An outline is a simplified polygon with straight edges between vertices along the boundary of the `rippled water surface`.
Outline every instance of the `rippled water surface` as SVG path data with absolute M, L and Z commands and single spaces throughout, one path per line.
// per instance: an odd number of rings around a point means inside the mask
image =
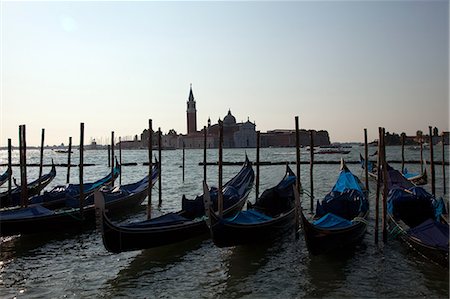
M 354 251 L 334 256 L 311 256 L 307 250 L 301 232 L 298 240 L 293 233 L 282 236 L 271 244 L 225 248 L 217 248 L 207 236 L 168 246 L 145 250 L 114 254 L 107 252 L 103 246 L 100 233 L 94 230 L 61 234 L 46 233 L 35 235 L 6 237 L 1 239 L 0 267 L 0 297 L 52 298 L 57 297 L 114 297 L 201 298 L 221 297 L 228 298 L 379 297 L 416 298 L 420 297 L 449 298 L 449 270 L 433 264 L 409 251 L 398 240 L 390 239 L 386 245 L 374 245 L 373 216 L 363 243 Z M 203 160 L 203 150 L 186 150 L 185 182 L 182 181 L 182 150 L 162 152 L 163 171 L 162 186 L 163 203 L 159 208 L 156 188 L 153 194 L 153 216 L 181 208 L 181 197 L 184 193 L 191 198 L 200 193 L 203 168 L 197 164 Z M 148 160 L 147 150 L 128 150 L 122 152 L 122 162 L 137 162 L 138 166 L 123 167 L 122 183 L 134 182 L 143 177 L 149 169 L 141 164 Z M 314 193 L 317 199 L 324 196 L 332 187 L 338 175 L 339 164 L 314 165 Z M 107 151 L 85 151 L 85 163 L 93 163 L 97 165 L 85 167 L 85 181 L 91 181 L 107 174 L 110 170 L 107 166 Z M 284 165 L 272 166 L 261 166 L 261 191 L 276 184 L 284 174 Z M 261 161 L 295 161 L 295 150 L 288 148 L 261 149 Z M 245 149 L 224 149 L 224 161 L 244 161 Z M 145 218 L 145 201 L 142 206 L 115 221 L 141 220 Z M 67 156 L 46 150 L 44 162 L 67 163 Z M 438 196 L 443 194 L 442 166 L 436 165 L 436 189 Z M 56 179 L 46 188 L 65 183 L 66 169 L 58 166 Z M 350 154 L 343 156 L 347 161 L 356 161 L 364 149 L 358 145 L 354 145 Z M 301 164 L 301 179 L 304 187 L 309 190 L 309 165 Z M 208 183 L 213 186 L 217 181 L 217 166 L 208 166 Z M 400 147 L 387 147 L 388 159 L 401 159 Z M 241 166 L 224 166 L 224 180 L 230 179 Z M 420 152 L 411 147 L 406 150 L 406 160 L 419 160 Z M 39 162 L 39 150 L 28 151 L 28 163 Z M 338 160 L 340 155 L 316 155 L 315 160 Z M 362 179 L 363 173 L 358 164 L 350 164 L 349 168 Z M 35 179 L 38 174 L 38 167 L 29 167 L 28 178 Z M 208 161 L 217 161 L 217 150 L 208 150 Z M 71 182 L 78 183 L 78 169 L 71 168 Z M 420 170 L 419 164 L 406 165 L 411 172 Z M 254 149 L 247 149 L 248 156 L 254 160 L 256 155 Z M 5 151 L 0 151 L 1 163 L 7 162 Z M 302 161 L 309 160 L 309 152 L 302 151 Z M 78 151 L 72 155 L 72 163 L 78 163 Z M 435 152 L 435 160 L 441 160 L 440 147 Z M 306 198 L 303 207 L 309 210 L 309 199 Z M 18 151 L 15 151 L 14 161 L 18 161 Z M 13 168 L 14 174 L 18 176 L 19 168 Z M 248 199 L 255 201 L 254 191 Z M 375 184 L 370 180 L 370 187 L 374 190 Z M 372 190 L 371 204 L 375 197 Z M 0 167 L 2 174 L 6 167 Z M 44 168 L 45 174 L 50 168 Z

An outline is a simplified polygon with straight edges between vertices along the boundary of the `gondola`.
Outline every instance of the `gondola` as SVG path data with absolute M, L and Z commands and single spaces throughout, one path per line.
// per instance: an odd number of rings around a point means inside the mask
M 448 222 L 442 220 L 442 215 L 446 213 L 445 209 L 445 205 L 442 198 L 437 199 L 421 187 L 414 185 L 409 181 L 398 171 L 389 166 L 387 166 L 388 180 L 387 178 L 389 193 L 387 201 L 388 207 L 388 226 L 390 234 L 394 237 L 397 236 L 411 248 L 423 256 L 443 266 L 448 267 L 449 241 L 449 227 Z
M 100 210 L 101 227 L 103 242 L 106 249 L 111 252 L 117 253 L 125 251 L 137 250 L 161 246 L 183 241 L 189 239 L 200 236 L 208 232 L 208 228 L 204 219 L 203 194 L 192 200 L 183 199 L 182 210 L 175 213 L 169 213 L 152 219 L 126 224 L 119 225 L 115 224 L 107 217 L 100 201 L 95 203 Z M 253 185 L 254 179 L 254 171 L 247 157 L 244 165 L 237 175 L 225 184 L 223 188 L 224 208 L 224 215 L 231 215 L 242 209 L 248 195 Z M 209 193 L 215 208 L 217 206 L 218 191 L 217 188 L 210 188 Z
M 261 243 L 270 241 L 293 227 L 295 222 L 295 203 L 293 190 L 293 186 L 296 181 L 296 177 L 292 170 L 286 164 L 286 173 L 280 182 L 275 186 L 269 189 L 265 190 L 253 205 L 248 205 L 247 210 L 241 211 L 229 217 L 221 218 L 211 210 L 208 214 L 211 219 L 211 230 L 214 243 L 219 247 L 223 247 L 254 243 Z
M 11 168 L 7 167 L 9 168 L 1 175 L 0 176 L 0 186 L 1 186 L 6 182 L 7 182 L 9 178 L 10 178 L 12 173 Z
M 403 172 L 403 176 L 414 184 L 417 185 L 426 185 L 428 182 L 428 178 L 426 168 L 426 161 L 425 164 L 425 168 L 423 172 L 424 173 L 417 174 L 419 173 L 411 173 L 405 168 Z M 377 179 L 377 170 L 376 163 L 371 161 L 368 161 L 368 175 L 375 179 Z M 360 153 L 360 162 L 363 169 L 364 169 L 365 165 L 365 160 Z
M 47 208 L 39 204 L 33 204 L 26 208 L 19 208 L 0 211 L 0 235 L 5 236 L 19 234 L 62 232 L 70 231 L 88 227 L 92 227 L 95 223 L 94 193 L 85 198 L 82 214 L 77 201 L 78 207 L 73 200 L 67 200 L 67 204 L 62 208 L 53 209 Z M 148 185 L 148 175 L 142 179 L 135 183 L 120 186 L 112 189 L 103 187 L 99 192 L 103 195 L 106 208 L 112 213 L 121 213 L 126 212 L 128 208 L 140 205 L 147 195 Z M 158 179 L 158 166 L 154 164 L 152 172 L 152 186 Z
M 36 204 L 40 204 L 47 208 L 54 209 L 66 206 L 69 201 L 73 202 L 74 206 L 78 206 L 78 201 L 80 194 L 80 184 L 68 184 L 66 185 L 60 185 L 56 186 L 49 191 L 44 192 L 42 195 L 31 197 L 28 202 L 29 205 Z M 83 183 L 83 192 L 85 197 L 89 196 L 96 190 L 106 185 L 111 183 L 111 177 L 118 178 L 121 172 L 121 166 L 116 160 L 116 163 L 112 173 L 114 174 L 112 175 L 110 171 L 106 176 L 97 180 L 93 182 Z
M 39 181 L 39 178 L 27 184 L 27 194 L 29 198 L 38 194 L 42 190 L 55 178 L 56 174 L 56 170 L 55 166 L 52 161 L 52 166 L 51 171 L 47 174 L 43 175 Z M 0 193 L 0 206 L 3 207 L 16 206 L 20 204 L 22 187 L 18 186 L 11 190 L 11 199 L 8 198 L 8 191 Z
M 342 159 L 340 173 L 336 183 L 329 194 L 327 194 L 321 202 L 318 200 L 315 214 L 311 223 L 301 211 L 302 226 L 307 246 L 310 253 L 314 255 L 335 252 L 348 249 L 358 244 L 362 239 L 366 231 L 369 209 L 368 194 L 361 182 L 346 166 Z

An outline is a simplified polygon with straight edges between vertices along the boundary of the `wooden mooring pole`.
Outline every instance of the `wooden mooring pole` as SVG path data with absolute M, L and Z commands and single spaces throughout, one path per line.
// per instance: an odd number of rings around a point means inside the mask
M 111 146 L 109 145 L 107 145 L 108 159 L 108 167 L 111 167 Z
M 382 136 L 382 129 L 383 128 L 379 127 L 378 151 L 377 160 L 377 171 L 376 169 L 377 177 L 376 195 L 375 204 L 375 226 L 374 230 L 375 244 L 378 244 L 379 236 L 379 201 L 382 178 L 381 168 L 382 160 L 381 158 L 382 154 L 381 144 Z
M 424 170 L 423 168 L 424 166 L 423 160 L 424 162 L 423 155 L 423 137 L 421 137 L 420 142 L 420 160 L 421 170 L 421 174 L 423 174 Z
M 430 156 L 430 161 L 431 179 L 431 187 L 432 195 L 436 196 L 435 187 L 435 174 L 434 155 L 434 148 L 433 141 L 432 128 L 433 127 L 429 126 L 429 132 L 430 140 L 429 138 Z
M 121 187 L 122 183 L 121 179 L 122 177 L 122 170 L 123 172 L 122 165 L 122 148 L 121 137 L 119 137 L 119 159 L 120 169 L 119 184 Z
M 84 211 L 83 213 L 84 205 L 84 172 L 83 174 L 84 168 L 84 123 L 80 123 L 80 134 L 79 155 L 79 162 L 80 160 L 79 167 L 79 185 L 80 201 L 79 199 L 80 204 L 79 209 L 80 207 L 80 215 L 82 220 L 84 217 Z
M 447 182 L 446 178 L 445 161 L 445 135 L 446 134 L 442 133 L 442 137 L 441 141 L 442 145 L 442 166 L 443 184 L 443 194 L 446 194 L 446 186 Z
M 152 139 L 153 132 L 152 125 L 152 121 L 153 120 L 149 119 L 148 140 L 148 148 L 149 166 L 148 170 L 149 174 L 148 189 L 148 194 L 147 215 L 147 219 L 151 219 L 151 213 L 152 207 L 151 209 L 152 195 L 152 150 L 153 150 L 152 146 L 153 138 Z
M 369 191 L 369 187 L 368 170 L 368 141 L 367 132 L 367 128 L 365 128 L 364 131 L 364 147 L 365 159 L 364 163 L 365 177 L 365 186 L 367 191 Z
M 312 130 L 310 130 L 310 194 L 310 207 L 311 213 L 313 213 L 314 205 L 314 186 L 313 175 L 314 155 L 314 131 Z
M 385 130 L 383 127 L 382 132 L 381 141 L 382 147 L 382 159 L 383 165 L 382 163 L 383 177 L 383 199 L 382 204 L 383 202 L 382 226 L 383 243 L 387 243 L 387 207 L 388 185 L 388 174 L 386 158 L 385 136 Z
M 300 194 L 301 189 L 300 176 L 300 144 L 299 125 L 299 118 L 300 117 L 296 116 L 295 117 L 296 142 L 296 175 L 296 185 L 298 193 Z
M 296 136 L 295 140 L 296 148 L 296 186 L 294 187 L 295 203 L 295 238 L 299 240 L 300 218 L 300 213 L 302 213 L 302 209 L 300 197 L 300 188 L 301 190 L 300 181 L 300 148 L 299 125 L 299 117 L 295 115 L 295 128 Z
M 160 126 L 158 129 L 158 160 L 159 158 L 158 165 L 158 203 L 160 207 L 162 203 L 162 158 L 162 134 Z
M 219 147 L 218 176 L 218 207 L 219 217 L 222 218 L 223 214 L 223 192 L 222 188 L 223 178 L 222 164 L 223 158 L 223 122 L 219 120 Z
M 72 137 L 69 137 L 69 141 L 68 154 L 67 171 L 66 182 L 68 185 L 70 181 L 70 173 L 71 161 L 72 143 Z
M 203 181 L 206 182 L 207 182 L 207 128 L 205 125 L 203 129 L 204 131 L 204 136 L 203 153 Z
M 405 168 L 405 157 L 404 153 L 405 145 L 405 139 L 406 135 L 403 131 L 401 134 L 401 153 L 402 159 L 401 168 L 401 172 L 403 175 Z
M 184 183 L 185 179 L 185 143 L 183 139 L 182 148 L 182 180 Z
M 256 140 L 256 172 L 255 191 L 255 203 L 259 196 L 260 174 L 260 132 L 259 130 L 255 133 L 257 133 Z
M 115 165 L 114 156 L 114 136 L 114 131 L 112 131 L 111 134 L 111 155 L 110 159 L 111 173 L 111 187 L 114 187 L 114 183 L 115 179 L 114 174 L 114 163 Z
M 44 148 L 45 130 L 46 129 L 42 128 L 41 135 L 41 139 L 40 156 L 39 172 L 38 183 L 38 190 L 40 190 L 41 184 L 41 181 L 43 169 L 43 160 Z M 40 195 L 41 191 L 39 191 L 38 195 L 39 193 Z
M 8 183 L 8 204 L 9 206 L 12 202 L 11 201 L 12 180 L 12 146 L 11 139 L 8 139 L 8 170 L 10 173 L 9 172 Z
M 23 125 L 19 127 L 19 128 L 21 156 L 21 206 L 23 207 L 27 207 L 28 205 L 28 199 L 27 178 L 27 172 L 26 151 L 26 127 L 27 126 Z

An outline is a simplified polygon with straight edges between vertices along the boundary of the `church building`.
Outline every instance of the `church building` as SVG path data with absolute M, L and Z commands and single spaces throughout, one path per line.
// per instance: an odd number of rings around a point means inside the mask
M 237 124 L 236 119 L 231 113 L 230 109 L 227 114 L 223 119 L 223 130 L 224 134 L 223 145 L 224 148 L 243 148 L 256 147 L 256 125 L 248 120 L 246 122 L 238 123 Z M 183 147 L 183 143 L 186 148 L 203 148 L 204 140 L 204 128 L 197 132 L 197 115 L 196 104 L 191 85 L 187 105 L 187 134 L 179 136 L 179 147 Z M 217 148 L 219 144 L 219 124 L 210 125 L 212 120 L 208 119 L 206 128 L 207 132 L 207 144 L 208 148 Z

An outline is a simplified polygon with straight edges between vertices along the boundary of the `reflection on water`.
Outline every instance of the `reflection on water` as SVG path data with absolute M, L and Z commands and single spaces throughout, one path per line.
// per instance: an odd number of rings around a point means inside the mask
M 17 296 L 34 297 L 108 297 L 171 298 L 297 298 L 311 297 L 324 298 L 360 297 L 379 298 L 418 298 L 422 297 L 449 298 L 449 271 L 412 254 L 398 240 L 389 240 L 387 245 L 374 246 L 374 192 L 370 194 L 372 216 L 369 220 L 368 231 L 360 247 L 344 256 L 312 256 L 308 253 L 302 234 L 296 240 L 292 232 L 269 244 L 226 248 L 216 248 L 210 239 L 199 239 L 160 248 L 116 254 L 106 252 L 98 231 L 92 230 L 69 234 L 47 234 L 2 238 L 0 242 L 0 282 L 1 296 L 9 298 Z M 204 169 L 197 164 L 203 160 L 203 150 L 186 150 L 186 164 L 185 183 L 181 179 L 181 151 L 163 151 L 163 178 L 162 183 L 163 201 L 161 207 L 157 207 L 157 191 L 153 193 L 153 215 L 179 210 L 183 192 L 191 199 L 202 190 L 201 181 Z M 339 165 L 324 165 L 314 165 L 314 190 L 316 199 L 324 196 L 333 185 L 338 175 Z M 85 162 L 98 165 L 85 168 L 85 180 L 96 179 L 109 172 L 106 151 L 86 151 Z M 284 175 L 285 165 L 261 167 L 261 191 L 274 185 Z M 295 161 L 295 149 L 261 149 L 261 161 Z M 143 177 L 149 169 L 144 166 L 123 167 L 123 184 L 136 181 Z M 140 165 L 148 159 L 146 150 L 122 152 L 123 162 L 136 162 Z M 224 149 L 224 156 L 226 161 L 244 161 L 244 151 L 240 149 Z M 145 207 L 139 207 L 127 215 L 122 215 L 117 221 L 141 220 L 145 218 Z M 48 188 L 65 183 L 66 169 L 58 168 L 56 178 Z M 301 164 L 301 177 L 304 188 L 309 189 L 309 166 Z M 208 184 L 217 186 L 217 166 L 210 166 L 208 170 Z M 49 163 L 52 157 L 56 163 L 66 163 L 66 157 L 47 152 L 43 163 Z M 438 194 L 443 193 L 441 167 L 436 167 L 436 189 Z M 226 166 L 224 170 L 224 180 L 230 179 L 241 166 Z M 399 159 L 401 152 L 399 147 L 388 147 L 388 159 Z M 346 159 L 356 161 L 363 147 L 354 146 Z M 39 162 L 39 150 L 28 152 L 28 157 L 33 164 Z M 405 156 L 411 160 L 418 159 L 420 152 L 407 149 Z M 362 172 L 359 165 L 350 163 L 349 168 L 362 179 Z M 217 161 L 217 150 L 208 150 L 208 161 Z M 71 168 L 71 182 L 78 182 L 77 168 Z M 30 178 L 37 177 L 38 167 L 28 169 Z M 338 160 L 340 156 L 321 156 L 316 159 Z M 410 171 L 418 171 L 420 165 L 407 165 Z M 309 153 L 302 150 L 302 161 L 308 161 Z M 250 160 L 255 158 L 255 150 L 247 150 Z M 309 198 L 304 198 L 303 207 L 309 209 Z M 254 202 L 255 195 L 253 190 L 248 199 Z M 375 190 L 374 182 L 370 181 L 371 190 Z M 5 157 L 5 151 L 0 151 L 0 158 Z

